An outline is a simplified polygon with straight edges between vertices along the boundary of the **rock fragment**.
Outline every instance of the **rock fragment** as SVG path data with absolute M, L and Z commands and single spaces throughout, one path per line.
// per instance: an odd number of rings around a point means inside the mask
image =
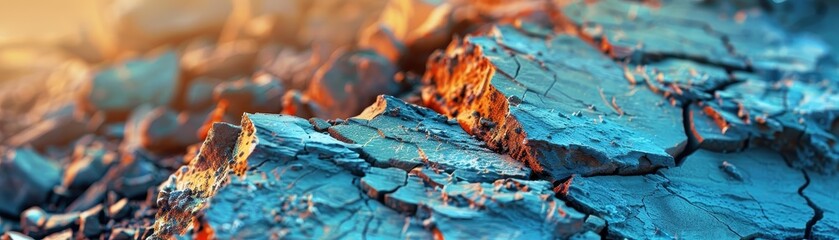
M 746 79 L 741 83 L 733 85 L 717 92 L 718 98 L 692 106 L 692 123 L 695 128 L 693 134 L 702 139 L 709 139 L 711 144 L 704 146 L 711 150 L 720 150 L 725 147 L 718 143 L 729 143 L 728 147 L 742 147 L 748 144 L 764 146 L 774 149 L 784 154 L 795 167 L 802 168 L 817 172 L 832 173 L 839 171 L 839 145 L 833 144 L 839 141 L 836 135 L 830 132 L 837 108 L 833 102 L 839 98 L 832 90 L 836 85 L 829 80 L 818 82 L 811 82 L 804 79 L 792 80 L 785 80 L 774 82 L 767 78 L 750 74 L 738 74 Z M 700 108 L 703 113 L 696 113 Z M 734 150 L 730 148 L 721 150 Z
M 137 229 L 119 228 L 115 228 L 114 230 L 113 228 L 110 238 L 110 240 L 125 240 L 136 239 L 141 238 L 138 231 L 135 230 Z
M 52 191 L 53 187 L 58 185 L 61 178 L 60 171 L 55 163 L 43 157 L 32 149 L 25 148 L 15 149 L 0 147 L 0 182 L 0 213 L 8 215 L 17 216 L 25 209 L 31 206 L 37 205 L 45 202 Z
M 832 239 L 839 238 L 839 204 L 835 199 L 839 198 L 839 192 L 836 185 L 837 179 L 836 175 L 831 176 L 810 172 L 812 173 L 808 173 L 809 184 L 802 190 L 801 195 L 809 198 L 817 209 L 822 212 L 820 217 L 818 213 L 812 215 L 811 220 L 807 222 L 807 226 L 811 226 L 811 235 L 812 239 Z
M 173 175 L 163 184 L 157 197 L 157 204 L 159 208 L 154 227 L 154 234 L 149 238 L 154 239 L 163 239 L 185 233 L 187 229 L 193 222 L 194 214 L 204 208 L 206 203 L 215 193 L 228 176 L 228 172 L 239 168 L 240 164 L 234 154 L 238 151 L 236 141 L 241 131 L 238 127 L 223 123 L 215 123 L 200 152 L 191 162 L 189 167 L 184 166 Z
M 373 160 L 373 165 L 381 167 L 396 167 L 407 171 L 422 165 L 450 173 L 455 177 L 474 182 L 491 182 L 497 179 L 510 177 L 527 179 L 531 172 L 521 163 L 514 160 L 507 155 L 500 155 L 484 147 L 483 143 L 469 135 L 455 122 L 426 108 L 407 103 L 391 96 L 378 96 L 378 101 L 356 117 L 348 119 L 345 123 L 329 127 L 329 135 L 347 142 L 359 144 L 366 157 Z
M 88 112 L 104 111 L 116 116 L 127 114 L 133 109 L 143 104 L 149 104 L 153 106 L 161 106 L 169 104 L 173 99 L 178 87 L 179 67 L 177 54 L 171 50 L 158 55 L 127 61 L 118 65 L 109 66 L 94 74 L 89 80 L 85 82 L 80 93 L 80 106 Z
M 489 183 L 469 183 L 465 182 L 455 183 L 445 186 L 442 192 L 449 204 L 425 204 L 425 209 L 430 209 L 432 218 L 441 234 L 447 238 L 462 239 L 470 236 L 485 235 L 494 238 L 521 239 L 565 239 L 582 232 L 589 230 L 584 225 L 584 215 L 569 207 L 563 202 L 555 198 L 549 182 L 545 181 L 531 181 L 512 179 L 504 179 Z
M 310 117 L 309 122 L 315 129 L 316 130 L 320 132 L 323 132 L 328 130 L 328 128 L 332 126 L 330 123 L 323 119 L 317 118 L 311 118 Z
M 80 213 L 76 212 L 72 212 L 63 214 L 52 214 L 48 213 L 39 207 L 33 207 L 28 209 L 21 214 L 21 225 L 24 234 L 35 237 L 42 237 L 76 226 L 80 219 Z
M 130 198 L 141 196 L 143 196 L 148 193 L 150 189 L 154 189 L 159 184 L 165 180 L 165 174 L 170 172 L 155 165 L 151 159 L 141 158 L 143 156 L 138 156 L 122 171 L 120 176 L 114 177 L 115 179 L 108 183 L 112 185 L 108 188 L 125 197 Z
M 385 195 L 384 200 L 385 205 L 400 212 L 411 214 L 416 214 L 418 207 L 422 204 L 432 205 L 436 201 L 442 197 L 441 193 L 430 188 L 426 188 L 423 179 L 417 176 L 408 176 L 404 185 L 395 190 L 395 192 Z
M 323 111 L 319 105 L 314 102 L 308 97 L 299 91 L 295 90 L 288 90 L 283 97 L 283 103 L 282 112 L 283 114 L 292 115 L 304 118 L 310 118 L 325 115 L 324 111 Z
M 280 80 L 266 73 L 259 73 L 250 78 L 244 78 L 236 81 L 226 82 L 216 86 L 214 92 L 214 100 L 217 102 L 225 102 L 229 105 L 226 110 L 227 114 L 233 117 L 237 117 L 246 112 L 279 113 L 282 109 L 282 101 L 285 90 Z
M 277 115 L 250 114 L 243 117 L 241 145 L 248 141 L 252 150 L 243 155 L 250 166 L 245 178 L 233 178 L 229 184 L 220 189 L 205 213 L 205 219 L 214 230 L 217 237 L 222 238 L 235 237 L 252 239 L 270 235 L 287 238 L 311 238 L 379 236 L 392 238 L 409 235 L 420 236 L 413 232 L 423 229 L 416 220 L 407 220 L 394 211 L 382 211 L 382 205 L 366 196 L 354 182 L 358 182 L 360 177 L 354 174 L 368 168 L 366 162 L 360 158 L 355 146 L 341 142 L 317 131 L 304 119 Z M 402 226 L 408 226 L 407 232 L 401 232 Z M 374 223 L 379 226 L 372 229 Z
M 105 212 L 106 216 L 112 219 L 120 219 L 124 217 L 129 213 L 130 213 L 132 207 L 128 205 L 128 203 L 127 199 L 123 198 L 109 206 L 108 207 Z
M 629 65 L 624 68 L 624 76 L 628 82 L 633 85 L 645 86 L 655 93 L 658 93 L 666 98 L 675 100 L 681 105 L 693 102 L 713 99 L 715 91 L 740 82 L 735 76 L 731 76 L 724 68 L 713 65 L 705 64 L 683 59 L 663 59 L 663 60 L 642 65 Z
M 681 109 L 669 104 L 646 88 L 632 86 L 624 79 L 621 68 L 579 38 L 563 35 L 551 35 L 547 37 L 529 34 L 513 26 L 498 26 L 487 35 L 466 38 L 463 42 L 455 42 L 444 52 L 433 56 L 426 78 L 431 82 L 430 90 L 424 92 L 424 103 L 458 120 L 467 131 L 480 137 L 493 148 L 510 153 L 516 159 L 526 163 L 536 172 L 548 175 L 555 179 L 561 179 L 576 173 L 587 175 L 613 173 L 628 174 L 649 172 L 656 168 L 674 166 L 674 157 L 683 152 L 687 139 L 684 131 Z
M 7 240 L 5 239 L 14 240 L 30 240 L 34 239 L 22 233 L 18 232 L 14 232 L 10 231 L 11 232 L 7 232 L 2 235 L 2 239 Z M 70 231 L 71 237 L 72 235 L 72 231 Z
M 699 148 L 712 151 L 721 152 L 733 152 L 740 151 L 746 148 L 753 136 L 757 136 L 759 132 L 747 126 L 751 123 L 751 119 L 743 119 L 732 113 L 731 108 L 726 108 L 720 105 L 715 101 L 691 103 L 688 107 L 689 134 L 696 139 Z
M 366 191 L 367 195 L 374 199 L 384 199 L 385 194 L 392 193 L 406 184 L 404 179 L 407 179 L 407 173 L 403 170 L 396 168 L 378 168 L 374 167 L 369 169 L 361 180 L 360 182 L 362 190 Z
M 72 229 L 68 229 L 57 233 L 51 234 L 43 238 L 43 240 L 63 240 L 72 239 L 73 237 L 73 231 Z
M 784 31 L 759 11 L 727 12 L 714 7 L 712 3 L 708 4 L 686 1 L 663 1 L 655 6 L 637 2 L 618 0 L 607 0 L 589 4 L 584 1 L 574 1 L 561 10 L 569 20 L 581 28 L 582 32 L 596 39 L 618 58 L 628 58 L 634 61 L 646 61 L 664 58 L 684 58 L 707 62 L 733 69 L 753 69 L 761 71 L 774 71 L 804 73 L 815 71 L 822 57 L 828 55 L 828 47 L 821 41 L 808 36 L 790 34 Z
M 104 227 L 100 221 L 100 217 L 104 216 L 102 204 L 95 207 L 87 210 L 80 213 L 79 220 L 79 233 L 80 237 L 92 238 L 99 235 L 104 229 Z
M 204 78 L 197 78 L 190 81 L 187 88 L 182 101 L 185 108 L 193 111 L 206 109 L 212 106 L 214 102 L 213 99 L 213 94 L 215 87 L 224 81 Z
M 169 153 L 178 151 L 186 148 L 188 146 L 200 142 L 199 135 L 199 130 L 209 115 L 209 111 L 185 112 L 179 112 L 167 107 L 157 107 L 142 118 L 138 124 L 139 138 L 144 149 L 156 153 Z
M 72 113 L 68 114 L 64 114 L 50 118 L 45 119 L 28 127 L 21 132 L 9 137 L 6 141 L 6 144 L 17 147 L 23 147 L 30 146 L 38 150 L 44 150 L 50 147 L 63 146 L 71 143 L 75 140 L 85 135 L 93 132 L 89 126 L 89 120 L 82 117 L 75 116 Z
M 76 144 L 70 162 L 65 168 L 63 175 L 61 186 L 66 189 L 73 190 L 83 189 L 89 186 L 105 175 L 109 168 L 116 163 L 118 157 L 117 153 L 113 152 L 114 146 L 110 143 L 102 139 L 98 139 L 92 136 L 80 139 Z
M 766 149 L 751 149 L 740 153 L 723 154 L 700 150 L 688 157 L 684 164 L 677 168 L 662 170 L 655 174 L 640 176 L 622 176 L 572 177 L 561 186 L 559 193 L 573 206 L 577 206 L 585 212 L 601 217 L 608 222 L 608 236 L 622 238 L 700 238 L 704 237 L 725 238 L 759 237 L 780 238 L 800 238 L 804 236 L 805 224 L 813 215 L 813 211 L 798 193 L 798 188 L 807 181 L 800 171 L 788 167 L 781 156 Z M 727 163 L 737 165 L 739 179 L 731 176 L 730 171 L 719 167 Z
M 339 51 L 333 54 L 329 61 L 319 68 L 305 94 L 323 109 L 323 113 L 329 115 L 317 116 L 324 118 L 342 118 L 351 116 L 359 112 L 375 101 L 376 96 L 382 94 L 393 95 L 398 93 L 399 87 L 394 79 L 397 69 L 393 62 L 373 51 L 364 50 L 345 52 Z
M 606 226 L 607 222 L 603 219 L 594 215 L 589 215 L 588 217 L 587 215 L 585 222 L 586 226 L 594 232 L 599 232 L 603 230 Z
M 482 232 L 491 237 L 525 236 L 543 238 L 568 237 L 583 230 L 583 215 L 569 208 L 553 197 L 550 183 L 542 181 L 500 180 L 493 183 L 475 183 L 440 180 L 437 187 L 423 179 L 440 179 L 419 176 L 396 168 L 384 169 L 371 167 L 362 159 L 360 146 L 342 142 L 318 131 L 306 120 L 283 115 L 246 114 L 243 118 L 241 133 L 237 144 L 242 154 L 236 158 L 246 159 L 248 166 L 243 178 L 231 177 L 229 183 L 222 184 L 203 213 L 203 226 L 213 231 L 216 237 L 254 239 L 269 236 L 291 238 L 366 237 L 389 238 L 412 238 L 430 239 L 435 233 L 450 238 L 466 237 L 460 231 Z M 526 229 L 520 229 L 517 223 L 526 218 Z M 550 231 L 540 232 L 545 223 Z

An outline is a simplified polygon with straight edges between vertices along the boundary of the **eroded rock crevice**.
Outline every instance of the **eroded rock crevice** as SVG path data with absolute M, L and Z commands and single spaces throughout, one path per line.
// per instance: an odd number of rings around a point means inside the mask
M 805 189 L 810 185 L 811 180 L 808 173 L 802 169 L 802 173 L 806 180 L 804 184 L 799 187 L 798 192 L 801 197 L 805 199 L 809 207 L 813 209 L 814 214 L 811 219 L 806 222 L 806 226 L 804 235 L 804 239 L 814 239 L 813 232 L 813 226 L 820 220 L 824 217 L 824 211 L 815 203 L 804 193 Z

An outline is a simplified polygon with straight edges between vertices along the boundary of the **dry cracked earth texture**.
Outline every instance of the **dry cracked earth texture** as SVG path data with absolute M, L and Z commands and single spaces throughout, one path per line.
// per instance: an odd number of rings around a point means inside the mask
M 116 43 L 105 49 L 100 42 L 86 39 L 43 51 L 60 52 L 56 66 L 25 69 L 33 74 L 5 71 L 0 87 L 0 233 L 3 239 L 839 239 L 839 64 L 833 47 L 839 47 L 828 22 L 839 19 L 839 5 L 828 1 L 526 0 L 250 1 L 246 5 L 214 0 L 198 6 L 157 1 L 125 6 L 113 21 Z M 159 20 L 180 17 L 179 25 Z M 40 48 L 18 43 L 1 51 L 17 47 Z

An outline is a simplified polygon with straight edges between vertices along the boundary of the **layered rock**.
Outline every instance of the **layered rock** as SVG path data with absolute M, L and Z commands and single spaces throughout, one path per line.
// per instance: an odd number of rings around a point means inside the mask
M 633 86 L 623 78 L 622 68 L 580 39 L 566 35 L 546 35 L 512 26 L 498 26 L 485 35 L 469 37 L 454 43 L 445 51 L 434 56 L 429 64 L 430 68 L 426 76 L 431 85 L 424 95 L 425 103 L 452 117 L 456 117 L 464 129 L 484 139 L 492 148 L 509 153 L 515 158 L 528 164 L 534 171 L 559 179 L 575 174 L 593 175 L 610 173 L 631 174 L 650 172 L 657 168 L 675 166 L 675 159 L 684 149 L 687 139 L 684 131 L 681 108 L 672 105 L 646 88 Z
M 10 188 L 0 188 L 0 213 L 8 215 L 19 215 L 25 208 L 35 205 L 43 203 L 47 200 L 54 186 L 57 186 L 60 181 L 60 171 L 55 163 L 43 157 L 32 149 L 9 149 L 4 147 L 0 147 L 0 175 L 0 185 L 9 186 L 18 186 L 14 189 Z
M 109 66 L 95 73 L 89 81 L 85 82 L 80 93 L 80 105 L 88 112 L 102 111 L 117 115 L 122 115 L 143 104 L 149 104 L 155 106 L 163 106 L 171 103 L 177 90 L 180 71 L 177 52 L 168 51 L 146 58 L 134 59 L 117 65 Z
M 394 76 L 397 71 L 396 65 L 384 56 L 371 50 L 361 50 L 348 52 L 338 51 L 334 53 L 326 63 L 317 70 L 306 92 L 313 102 L 323 109 L 323 113 L 317 117 L 330 118 L 342 118 L 351 116 L 359 112 L 374 101 L 375 97 L 381 94 L 392 95 L 398 93 L 400 87 L 395 81 Z
M 194 213 L 202 210 L 210 199 L 228 178 L 229 172 L 243 173 L 245 164 L 243 158 L 237 157 L 235 153 L 242 152 L 241 148 L 247 149 L 247 146 L 239 146 L 236 141 L 241 131 L 238 127 L 223 123 L 216 123 L 212 129 L 200 152 L 191 162 L 189 167 L 185 166 L 173 174 L 168 181 L 162 184 L 157 197 L 157 204 L 160 209 L 155 220 L 154 234 L 149 238 L 154 239 L 166 239 L 175 235 L 184 234 L 189 226 L 193 223 Z
M 808 184 L 801 192 L 802 196 L 806 196 L 811 204 L 817 212 L 810 221 L 807 222 L 807 226 L 812 229 L 811 235 L 807 236 L 813 239 L 833 239 L 839 237 L 839 210 L 839 205 L 835 200 L 839 195 L 836 190 L 836 183 L 839 178 L 835 175 L 831 176 L 814 173 L 807 173 Z
M 484 143 L 474 138 L 463 131 L 454 119 L 449 119 L 429 109 L 411 104 L 390 96 L 380 96 L 376 103 L 357 116 L 328 128 L 330 135 L 347 142 L 361 145 L 365 158 L 371 159 L 374 166 L 383 167 L 396 167 L 408 171 L 419 166 L 425 166 L 449 173 L 458 178 L 473 182 L 490 182 L 500 178 L 511 178 L 527 179 L 531 171 L 521 163 L 505 155 L 498 154 L 485 147 Z
M 577 206 L 585 212 L 602 217 L 608 224 L 608 236 L 637 239 L 642 238 L 801 238 L 805 236 L 807 222 L 814 216 L 814 211 L 798 192 L 807 181 L 801 171 L 788 167 L 780 155 L 766 149 L 752 149 L 741 153 L 723 154 L 700 150 L 689 157 L 682 166 L 643 176 L 621 176 L 573 177 L 561 185 L 559 194 L 573 206 Z
M 828 173 L 836 172 L 839 167 L 839 149 L 836 134 L 832 134 L 836 120 L 835 93 L 837 77 L 835 67 L 828 63 L 828 45 L 810 36 L 786 32 L 758 9 L 728 11 L 718 5 L 728 3 L 701 3 L 685 1 L 665 1 L 655 4 L 617 0 L 590 2 L 574 1 L 562 9 L 565 19 L 578 27 L 583 37 L 600 46 L 602 51 L 619 60 L 626 61 L 625 79 L 633 84 L 638 83 L 684 107 L 687 131 L 693 143 L 690 149 L 699 148 L 721 152 L 739 151 L 751 145 L 767 146 L 781 152 L 797 167 Z
M 208 185 L 207 181 L 213 182 L 214 175 L 203 178 L 186 178 L 187 174 L 176 177 L 178 185 L 174 190 L 161 190 L 170 193 L 163 201 L 184 204 L 164 205 L 158 216 L 169 216 L 158 219 L 155 236 L 164 236 L 161 231 L 178 234 L 189 220 L 202 222 L 193 228 L 193 234 L 208 234 L 221 238 L 262 238 L 266 235 L 283 238 L 322 238 L 339 237 L 362 238 L 366 237 L 431 239 L 435 236 L 458 238 L 480 233 L 487 236 L 521 238 L 564 238 L 585 232 L 584 215 L 570 208 L 554 197 L 550 182 L 502 179 L 489 183 L 472 183 L 429 168 L 416 168 L 409 172 L 396 168 L 371 167 L 368 161 L 375 163 L 375 159 L 361 156 L 365 150 L 362 145 L 344 143 L 321 132 L 304 119 L 279 115 L 249 114 L 244 116 L 238 140 L 226 139 L 227 143 L 223 145 L 218 137 L 206 142 L 202 151 L 226 151 L 237 145 L 233 162 L 246 162 L 248 167 L 233 172 L 242 173 L 242 177 L 230 177 L 229 182 L 218 185 L 217 192 L 185 190 Z M 422 112 L 427 110 L 382 97 L 382 109 L 393 109 L 393 104 L 400 104 L 402 111 Z M 203 206 L 173 199 L 206 199 L 208 204 Z M 385 130 L 386 121 L 396 121 L 388 118 L 370 122 L 370 126 L 379 126 Z M 469 149 L 452 148 L 445 151 L 451 155 L 469 153 Z M 441 158 L 440 166 L 462 167 L 455 160 L 451 165 Z M 183 172 L 194 173 L 195 163 Z M 178 210 L 186 206 L 193 214 Z M 173 198 L 177 192 L 184 193 L 178 198 Z M 391 142 L 391 147 L 397 146 L 399 142 Z
M 567 18 L 580 28 L 582 32 L 604 44 L 614 56 L 622 58 L 628 57 L 637 61 L 647 61 L 665 58 L 683 58 L 716 64 L 732 69 L 754 69 L 762 71 L 775 71 L 805 73 L 815 71 L 821 58 L 828 54 L 828 48 L 826 44 L 812 37 L 788 33 L 778 26 L 761 11 L 725 11 L 711 3 L 703 3 L 692 1 L 662 1 L 656 4 L 619 0 L 600 1 L 589 3 L 579 0 L 569 4 L 561 10 Z
M 772 82 L 763 77 L 747 74 L 737 74 L 743 77 L 743 81 L 715 92 L 715 98 L 689 103 L 689 118 L 691 136 L 697 139 L 700 148 L 716 151 L 738 151 L 752 145 L 769 147 L 781 153 L 796 167 L 824 173 L 835 173 L 839 168 L 839 147 L 835 143 L 839 141 L 836 134 L 832 133 L 837 109 L 833 103 L 837 96 L 831 89 L 835 88 L 835 80 L 829 79 L 816 83 L 801 79 Z

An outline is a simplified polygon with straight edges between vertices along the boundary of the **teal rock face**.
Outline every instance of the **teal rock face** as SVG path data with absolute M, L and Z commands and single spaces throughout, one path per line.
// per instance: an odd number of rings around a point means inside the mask
M 172 100 L 179 86 L 178 79 L 180 71 L 178 54 L 170 50 L 159 55 L 146 58 L 135 59 L 119 64 L 108 66 L 93 74 L 92 78 L 86 83 L 81 97 L 83 105 L 93 111 L 99 110 L 107 112 L 123 112 L 128 111 L 143 104 L 148 104 L 154 106 L 168 105 Z
M 533 239 L 567 238 L 585 231 L 584 215 L 569 207 L 555 197 L 550 182 L 505 178 L 482 183 L 465 181 L 446 172 L 423 167 L 415 168 L 408 171 L 393 167 L 383 168 L 369 165 L 377 160 L 363 154 L 363 145 L 340 142 L 326 134 L 319 132 L 305 119 L 279 115 L 249 114 L 244 117 L 239 146 L 244 146 L 242 140 L 253 138 L 252 150 L 243 155 L 249 166 L 242 177 L 232 176 L 229 183 L 222 185 L 203 210 L 203 218 L 214 230 L 218 238 L 262 239 L 266 234 L 288 238 L 397 238 L 431 239 L 436 235 L 454 239 L 480 234 L 494 238 Z M 452 155 L 469 153 L 461 149 L 448 149 L 446 153 Z M 404 112 L 419 107 L 401 103 Z M 459 166 L 456 157 L 449 166 Z M 447 159 L 440 159 L 440 165 L 447 164 Z
M 812 232 L 810 236 L 813 239 L 834 239 L 839 238 L 839 204 L 836 200 L 839 196 L 839 188 L 836 183 L 839 181 L 839 177 L 835 176 L 828 176 L 811 172 L 807 174 L 809 185 L 802 189 L 803 196 L 807 196 L 814 207 L 819 211 L 807 225 L 811 227 Z
M 53 188 L 59 184 L 61 175 L 60 170 L 56 164 L 45 158 L 35 151 L 31 149 L 24 148 L 16 149 L 8 149 L 0 146 L 0 185 L 7 186 L 14 186 L 17 188 L 0 188 L 0 213 L 10 215 L 17 215 L 30 206 L 34 206 L 46 202 L 49 195 Z
M 352 143 L 359 144 L 364 155 L 373 160 L 373 165 L 380 167 L 395 167 L 408 171 L 419 166 L 425 166 L 452 174 L 457 178 L 475 182 L 491 182 L 500 178 L 514 178 L 527 179 L 531 171 L 523 164 L 506 155 L 498 154 L 487 148 L 484 143 L 465 132 L 456 122 L 426 108 L 407 103 L 394 97 L 382 95 L 378 98 L 377 102 L 355 117 L 329 128 L 329 132 L 333 137 Z
M 563 34 L 540 35 L 531 30 L 519 29 L 513 26 L 497 26 L 489 35 L 469 37 L 461 43 L 454 43 L 446 53 L 441 53 L 431 65 L 436 65 L 438 70 L 428 75 L 435 89 L 434 97 L 442 98 L 450 113 L 494 148 L 506 151 L 535 170 L 558 180 L 577 174 L 589 175 L 604 174 L 634 174 L 651 172 L 659 168 L 676 166 L 675 158 L 683 152 L 687 143 L 681 109 L 645 87 L 633 85 L 624 78 L 623 68 L 581 39 Z M 484 68 L 472 65 L 479 61 L 468 58 L 486 59 L 495 73 L 485 78 L 469 76 L 467 72 L 446 73 L 454 69 Z
M 807 200 L 797 192 L 808 181 L 802 172 L 788 167 L 781 155 L 766 149 L 752 149 L 740 153 L 724 154 L 702 151 L 697 152 L 690 156 L 682 166 L 643 176 L 607 176 L 587 177 L 575 176 L 566 181 L 560 194 L 571 205 L 600 216 L 608 222 L 608 235 L 634 239 L 669 238 L 742 238 L 747 237 L 770 238 L 803 238 L 807 223 L 815 213 L 808 205 Z
M 795 34 L 785 31 L 763 13 L 752 13 L 738 18 L 733 10 L 713 6 L 713 3 L 703 3 L 696 1 L 681 1 L 673 0 L 663 1 L 656 6 L 621 0 L 608 0 L 587 4 L 583 1 L 574 1 L 561 10 L 569 20 L 581 28 L 583 32 L 599 40 L 608 42 L 615 56 L 631 58 L 635 61 L 655 61 L 660 59 L 675 58 L 689 59 L 724 66 L 730 69 L 753 69 L 763 71 L 775 71 L 804 73 L 816 70 L 822 57 L 827 56 L 830 48 L 822 41 L 807 35 Z

